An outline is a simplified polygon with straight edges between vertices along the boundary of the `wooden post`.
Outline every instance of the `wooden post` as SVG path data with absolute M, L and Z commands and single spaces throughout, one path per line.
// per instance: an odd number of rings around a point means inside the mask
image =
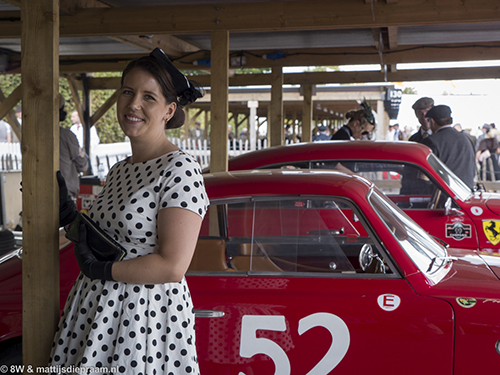
M 225 30 L 217 30 L 212 32 L 211 37 L 211 116 L 211 132 L 210 139 L 211 143 L 210 172 L 228 171 L 228 148 L 227 144 L 228 137 L 227 133 L 228 123 L 228 111 L 229 61 L 229 32 Z
M 210 153 L 210 172 L 228 171 L 228 97 L 229 75 L 229 32 L 225 30 L 212 31 L 211 38 L 211 104 L 210 108 L 211 112 Z M 209 233 L 216 236 L 220 235 L 218 225 L 218 220 L 216 207 L 210 207 L 209 214 Z
M 23 99 L 22 104 L 22 143 L 23 165 L 22 173 L 23 219 L 23 260 L 22 265 L 23 281 L 23 363 L 32 367 L 47 366 L 53 339 L 59 318 L 59 245 L 58 241 L 59 207 L 56 173 L 59 167 L 59 64 L 59 0 L 54 0 L 25 1 L 21 4 L 22 36 L 21 40 L 22 48 Z M 30 373 L 27 365 L 24 371 Z
M 283 72 L 281 67 L 273 67 L 271 75 L 272 84 L 271 91 L 271 98 L 270 109 L 268 118 L 270 123 L 268 129 L 269 143 L 270 147 L 284 144 L 283 110 Z
M 313 85 L 309 84 L 302 85 L 303 95 L 303 100 L 302 123 L 302 135 L 301 142 L 312 142 L 312 118 L 313 114 L 312 99 L 312 86 Z

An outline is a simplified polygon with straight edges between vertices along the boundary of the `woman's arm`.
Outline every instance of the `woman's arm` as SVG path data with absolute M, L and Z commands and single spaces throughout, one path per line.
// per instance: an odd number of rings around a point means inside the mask
M 182 208 L 166 208 L 159 211 L 157 220 L 159 244 L 159 252 L 119 262 L 115 262 L 112 267 L 112 275 L 114 280 L 124 282 L 138 284 L 157 284 L 181 281 L 188 268 L 192 258 L 197 241 L 202 221 L 201 217 L 193 212 Z

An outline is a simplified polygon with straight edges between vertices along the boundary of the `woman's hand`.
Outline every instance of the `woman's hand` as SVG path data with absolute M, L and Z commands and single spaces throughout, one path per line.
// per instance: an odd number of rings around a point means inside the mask
M 110 261 L 101 261 L 97 260 L 87 243 L 87 229 L 85 224 L 82 219 L 79 226 L 79 242 L 75 244 L 74 251 L 79 267 L 83 274 L 91 279 L 114 280 L 112 276 L 112 266 L 114 262 Z

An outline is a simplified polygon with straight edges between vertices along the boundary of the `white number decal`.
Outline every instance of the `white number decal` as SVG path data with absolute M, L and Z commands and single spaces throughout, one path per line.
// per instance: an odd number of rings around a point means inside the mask
M 242 319 L 242 323 L 240 347 L 240 357 L 249 358 L 256 354 L 264 354 L 270 357 L 273 361 L 275 365 L 275 375 L 289 375 L 291 370 L 289 360 L 286 354 L 280 346 L 269 339 L 256 337 L 256 331 L 259 330 L 286 331 L 285 316 L 261 316 L 245 315 Z M 240 372 L 240 375 L 245 375 L 244 373 Z
M 317 313 L 307 316 L 299 321 L 298 333 L 300 335 L 312 328 L 317 327 L 324 327 L 329 331 L 332 337 L 332 343 L 328 351 L 325 355 L 307 375 L 318 375 L 327 374 L 337 366 L 346 354 L 350 344 L 350 337 L 349 330 L 345 322 L 336 315 L 325 313 Z
M 290 362 L 284 350 L 277 344 L 271 340 L 264 338 L 257 338 L 256 334 L 257 330 L 286 331 L 285 316 L 253 315 L 245 315 L 242 319 L 241 337 L 240 344 L 240 357 L 249 358 L 256 354 L 264 354 L 270 357 L 275 365 L 275 375 L 290 375 L 291 371 Z M 348 327 L 342 319 L 335 315 L 327 313 L 316 313 L 303 318 L 299 321 L 298 332 L 301 335 L 310 329 L 316 327 L 324 327 L 329 331 L 332 337 L 332 343 L 328 351 L 322 359 L 307 375 L 322 375 L 327 374 L 337 366 L 346 354 L 350 344 L 350 335 Z M 245 375 L 242 371 L 238 375 Z

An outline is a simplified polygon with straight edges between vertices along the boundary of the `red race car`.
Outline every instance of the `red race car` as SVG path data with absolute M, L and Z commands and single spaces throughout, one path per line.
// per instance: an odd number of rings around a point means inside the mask
M 496 373 L 500 365 L 500 263 L 498 257 L 476 251 L 447 248 L 424 231 L 368 180 L 357 175 L 331 171 L 289 170 L 263 170 L 205 175 L 205 184 L 211 204 L 203 223 L 198 243 L 187 277 L 196 310 L 196 326 L 198 357 L 202 374 L 229 375 L 401 373 L 406 374 L 447 374 Z M 5 354 L 21 337 L 21 261 L 13 252 L 0 262 L 0 344 L 4 351 L 0 356 L 0 364 L 5 363 Z M 61 250 L 61 302 L 66 299 L 70 283 L 77 275 L 70 245 Z
M 498 253 L 500 249 L 500 195 L 482 191 L 473 191 L 468 187 L 435 156 L 427 146 L 412 142 L 333 141 L 332 141 L 327 142 L 305 143 L 287 146 L 280 146 L 244 154 L 229 160 L 229 170 L 259 169 L 266 168 L 307 169 L 322 169 L 337 170 L 361 175 L 371 180 L 383 192 L 429 233 L 454 247 L 473 249 Z

